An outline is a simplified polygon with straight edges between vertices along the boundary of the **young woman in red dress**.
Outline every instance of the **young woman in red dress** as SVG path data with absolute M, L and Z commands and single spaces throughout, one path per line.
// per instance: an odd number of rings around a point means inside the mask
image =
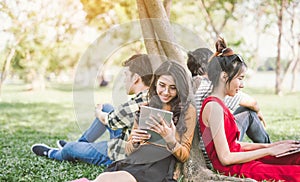
M 281 141 L 268 144 L 252 143 L 238 142 L 239 132 L 233 116 L 229 110 L 224 104 L 223 100 L 226 95 L 233 96 L 244 86 L 243 81 L 246 69 L 246 65 L 242 58 L 237 54 L 233 53 L 232 49 L 226 47 L 225 41 L 220 37 L 216 44 L 216 52 L 209 63 L 208 70 L 208 75 L 213 85 L 213 92 L 208 98 L 204 100 L 200 113 L 199 121 L 200 125 L 200 131 L 209 157 L 213 165 L 214 169 L 225 175 L 236 175 L 240 177 L 252 178 L 259 181 L 264 180 L 276 181 L 280 180 L 289 181 L 300 181 L 300 152 L 282 157 L 276 157 L 277 155 L 300 148 L 299 141 L 289 140 Z

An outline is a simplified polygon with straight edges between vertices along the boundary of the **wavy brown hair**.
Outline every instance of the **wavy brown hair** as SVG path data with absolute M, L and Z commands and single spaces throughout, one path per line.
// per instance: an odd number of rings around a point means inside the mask
M 157 108 L 162 108 L 162 103 L 157 93 L 156 88 L 157 81 L 161 75 L 168 75 L 172 76 L 175 82 L 177 92 L 177 96 L 171 100 L 168 104 L 172 105 L 171 106 L 171 112 L 173 112 L 173 120 L 177 131 L 181 136 L 185 131 L 186 133 L 185 113 L 192 102 L 192 98 L 190 94 L 191 84 L 191 79 L 188 75 L 186 70 L 179 64 L 173 61 L 164 61 L 158 68 L 154 73 L 154 78 L 152 83 L 150 86 L 148 96 L 150 101 L 149 106 Z

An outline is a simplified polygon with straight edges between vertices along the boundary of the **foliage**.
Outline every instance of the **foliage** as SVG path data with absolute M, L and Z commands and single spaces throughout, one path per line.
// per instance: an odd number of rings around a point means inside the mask
M 72 98 L 72 90 L 70 85 L 54 85 L 48 90 L 44 92 L 24 92 L 24 85 L 6 85 L 4 88 L 4 96 L 0 106 L 1 111 L 0 120 L 0 181 L 65 181 L 85 177 L 89 179 L 94 179 L 104 169 L 102 167 L 81 163 L 63 162 L 55 161 L 41 157 L 35 156 L 30 150 L 31 145 L 35 143 L 45 143 L 50 146 L 54 146 L 57 139 L 75 140 L 81 133 L 74 121 Z M 271 140 L 275 141 L 283 139 L 299 139 L 300 121 L 300 104 L 294 101 L 300 100 L 299 93 L 292 94 L 281 97 L 272 94 L 273 90 L 257 89 L 247 89 L 246 92 L 254 95 L 258 99 L 267 123 L 267 130 L 270 134 Z M 100 90 L 99 91 L 104 98 L 110 93 L 110 89 Z
M 137 19 L 138 17 L 137 9 L 136 4 L 136 0 L 121 0 L 117 1 L 101 0 L 81 0 L 81 2 L 83 6 L 83 8 L 87 14 L 86 18 L 90 25 L 97 27 L 100 30 L 105 30 L 116 24 L 120 24 L 128 22 L 128 21 Z
M 84 12 L 80 9 L 81 5 L 79 1 L 73 1 L 69 0 L 64 2 L 47 0 L 41 1 L 34 1 L 30 0 L 22 1 L 10 1 L 6 0 L 1 2 L 1 12 L 2 14 L 1 21 L 5 22 L 2 26 L 4 32 L 3 36 L 7 38 L 4 51 L 7 52 L 14 47 L 16 51 L 12 61 L 12 72 L 21 75 L 25 78 L 30 74 L 37 75 L 45 77 L 46 73 L 53 72 L 59 72 L 74 66 L 80 51 L 75 49 L 76 47 L 73 41 L 75 33 L 81 29 L 84 22 Z M 27 81 L 31 82 L 34 77 Z
M 14 1 L 4 0 L 0 2 L 0 18 L 1 22 L 0 29 L 0 35 L 4 43 L 0 45 L 0 53 L 1 57 L 0 66 L 3 67 L 3 63 L 12 48 L 16 48 L 16 52 L 13 58 L 10 73 L 18 75 L 29 80 L 32 79 L 30 75 L 39 75 L 44 78 L 50 73 L 70 72 L 74 70 L 76 62 L 83 53 L 88 43 L 95 40 L 97 34 L 104 34 L 116 25 L 122 24 L 138 19 L 136 0 L 120 0 L 116 1 L 100 0 L 67 0 L 62 2 L 58 0 L 18 0 Z M 227 40 L 228 45 L 243 56 L 251 68 L 259 65 L 260 57 L 270 56 L 274 57 L 276 52 L 276 39 L 277 33 L 276 24 L 277 20 L 276 9 L 279 1 L 262 0 L 256 1 L 251 1 L 229 0 L 223 1 L 217 0 L 209 1 L 187 1 L 173 0 L 171 10 L 171 21 L 191 30 L 198 34 L 203 41 L 198 43 L 199 47 L 208 47 L 214 50 L 215 35 L 219 34 Z M 285 50 L 283 51 L 282 58 L 292 60 L 296 50 L 297 46 L 299 30 L 299 11 L 297 10 L 300 4 L 298 1 L 288 0 L 286 6 L 283 22 L 283 41 Z M 111 45 L 116 42 L 112 39 L 124 40 L 128 39 L 129 34 L 123 34 L 116 37 L 111 37 Z M 273 41 L 266 47 L 263 38 Z M 132 51 L 132 47 L 128 48 L 128 52 Z M 113 60 L 118 64 L 119 61 Z M 118 53 L 118 50 L 112 54 Z M 201 6 L 201 2 L 205 6 Z M 186 37 L 179 37 L 183 39 Z

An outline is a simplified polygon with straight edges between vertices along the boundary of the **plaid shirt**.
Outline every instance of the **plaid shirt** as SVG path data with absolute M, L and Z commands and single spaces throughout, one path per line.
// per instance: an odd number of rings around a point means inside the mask
M 129 136 L 135 119 L 136 114 L 135 113 L 140 110 L 139 106 L 142 104 L 146 104 L 148 103 L 147 96 L 148 90 L 144 90 L 146 91 L 141 92 L 127 102 L 123 104 L 118 107 L 112 112 L 108 114 L 106 118 L 106 122 L 111 129 L 115 130 L 119 129 L 123 129 L 123 134 L 121 138 L 117 138 L 109 140 L 107 144 L 108 146 L 108 156 L 111 160 L 115 160 L 114 161 L 123 159 L 126 157 L 125 150 L 125 144 L 128 139 Z

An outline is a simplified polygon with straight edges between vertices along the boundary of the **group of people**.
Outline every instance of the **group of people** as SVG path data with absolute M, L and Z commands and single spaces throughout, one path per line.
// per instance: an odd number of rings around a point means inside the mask
M 36 155 L 43 156 L 56 160 L 81 161 L 97 165 L 107 166 L 104 172 L 99 175 L 94 181 L 133 181 L 163 181 L 177 181 L 174 171 L 176 162 L 184 162 L 188 160 L 194 134 L 195 128 L 199 128 L 201 134 L 200 141 L 202 151 L 206 158 L 207 165 L 223 174 L 251 178 L 258 180 L 271 180 L 300 181 L 300 153 L 279 157 L 277 155 L 300 148 L 299 142 L 292 140 L 279 141 L 271 143 L 270 139 L 264 128 L 265 122 L 256 100 L 239 90 L 244 87 L 243 81 L 247 67 L 241 56 L 228 47 L 223 39 L 219 38 L 216 43 L 216 49 L 215 53 L 206 48 L 200 48 L 188 54 L 187 66 L 190 72 L 183 66 L 173 61 L 165 61 L 153 72 L 149 56 L 145 54 L 134 55 L 123 63 L 126 88 L 128 95 L 134 95 L 131 99 L 115 108 L 109 104 L 99 104 L 96 108 L 96 118 L 92 124 L 76 142 L 68 142 L 61 140 L 57 141 L 58 148 L 52 148 L 44 144 L 34 144 L 31 149 Z M 160 135 L 165 140 L 166 146 L 157 145 L 148 141 L 152 136 L 145 130 L 139 128 L 140 106 L 144 105 L 173 112 L 172 122 L 168 124 L 161 116 L 156 117 L 148 116 L 152 121 L 148 128 Z M 95 142 L 105 131 L 109 131 L 110 139 L 106 141 Z M 248 143 L 242 141 L 245 134 L 254 142 Z M 90 181 L 83 178 L 75 181 Z

